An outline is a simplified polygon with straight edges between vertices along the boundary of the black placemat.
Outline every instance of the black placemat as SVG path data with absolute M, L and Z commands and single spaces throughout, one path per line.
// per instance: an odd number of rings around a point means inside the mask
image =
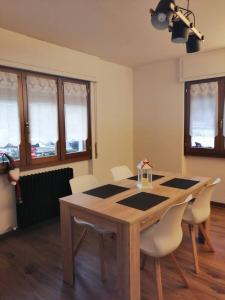
M 155 206 L 168 199 L 170 198 L 154 194 L 144 192 L 140 192 L 140 193 L 134 195 L 122 200 L 117 202 L 117 203 L 134 208 L 144 211 L 145 211 Z
M 86 194 L 93 196 L 99 197 L 104 199 L 112 196 L 125 191 L 129 189 L 129 188 L 119 186 L 110 184 L 107 184 L 102 186 L 83 192 Z
M 159 179 L 164 177 L 165 176 L 153 174 L 152 177 L 152 181 Z M 138 181 L 138 175 L 134 175 L 136 176 L 129 177 L 128 179 Z
M 161 184 L 161 185 L 175 188 L 183 189 L 187 189 L 193 186 L 198 183 L 199 183 L 199 181 L 193 180 L 184 179 L 180 178 L 174 178 L 172 179 Z

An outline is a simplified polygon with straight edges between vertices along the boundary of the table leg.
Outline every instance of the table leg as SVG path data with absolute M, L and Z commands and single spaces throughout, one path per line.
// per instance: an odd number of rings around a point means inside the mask
M 117 278 L 118 278 L 119 300 L 140 300 L 140 231 L 139 224 L 118 224 L 117 229 L 117 257 L 118 273 Z
M 64 204 L 65 203 L 60 203 L 60 207 L 61 229 L 62 250 L 63 258 L 63 278 L 64 282 L 72 286 L 74 282 L 74 268 L 73 249 L 73 232 L 72 223 L 73 221 L 70 214 L 70 208 L 69 206 Z

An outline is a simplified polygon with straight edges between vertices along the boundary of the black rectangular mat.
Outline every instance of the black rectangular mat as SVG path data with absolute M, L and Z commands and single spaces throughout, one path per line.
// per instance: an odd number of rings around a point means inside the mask
M 117 203 L 134 208 L 144 211 L 149 209 L 155 206 L 168 199 L 170 198 L 154 194 L 144 192 L 140 192 L 140 193 L 134 195 L 122 200 L 117 202 Z
M 184 179 L 180 178 L 174 178 L 172 179 L 161 184 L 161 185 L 175 188 L 183 189 L 187 189 L 197 184 L 198 182 L 199 184 L 199 181 L 193 180 Z
M 129 190 L 129 188 L 119 186 L 110 184 L 106 184 L 106 185 L 101 186 L 84 192 L 84 193 L 89 195 L 94 196 L 105 199 L 106 198 L 113 196 L 119 193 L 123 192 L 127 190 Z
M 163 175 L 159 175 L 153 174 L 152 177 L 152 181 L 165 177 Z M 136 176 L 129 177 L 128 179 L 138 181 L 138 175 L 134 175 Z

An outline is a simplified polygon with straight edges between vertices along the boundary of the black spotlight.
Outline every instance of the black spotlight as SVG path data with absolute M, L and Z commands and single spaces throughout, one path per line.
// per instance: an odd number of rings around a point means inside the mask
M 194 34 L 190 34 L 188 38 L 188 41 L 186 43 L 186 52 L 188 53 L 192 53 L 199 52 L 200 50 L 201 40 Z
M 163 30 L 167 28 L 168 28 L 170 22 L 174 14 L 170 8 L 170 4 L 175 2 L 173 1 L 175 0 L 160 0 L 159 4 L 157 6 L 155 11 L 153 10 L 151 10 L 151 22 L 152 24 L 156 29 Z
M 172 32 L 172 36 L 171 38 L 172 42 L 177 43 L 186 43 L 188 40 L 189 28 L 180 20 L 175 20 L 173 23 Z

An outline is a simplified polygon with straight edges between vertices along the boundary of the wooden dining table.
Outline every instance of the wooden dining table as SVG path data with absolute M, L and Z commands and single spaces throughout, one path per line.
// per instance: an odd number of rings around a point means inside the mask
M 165 172 L 155 171 L 153 173 L 157 175 L 164 176 L 152 182 L 154 187 L 140 190 L 137 186 L 137 181 L 131 179 L 127 179 L 112 183 L 115 185 L 128 188 L 127 190 L 110 197 L 104 199 L 84 193 L 77 193 L 60 199 L 61 233 L 63 257 L 63 274 L 64 282 L 72 286 L 74 282 L 75 266 L 73 254 L 73 238 L 76 233 L 73 217 L 76 217 L 88 222 L 98 225 L 112 232 L 116 233 L 117 255 L 118 300 L 140 300 L 140 232 L 155 223 L 165 211 L 169 207 L 174 204 L 182 202 L 189 194 L 195 195 L 206 185 L 212 180 L 207 177 L 185 176 Z M 144 191 L 144 192 L 162 196 L 169 198 L 145 211 L 117 203 L 117 202 Z M 180 178 L 198 181 L 196 184 L 186 189 L 169 187 L 162 184 L 174 178 Z

